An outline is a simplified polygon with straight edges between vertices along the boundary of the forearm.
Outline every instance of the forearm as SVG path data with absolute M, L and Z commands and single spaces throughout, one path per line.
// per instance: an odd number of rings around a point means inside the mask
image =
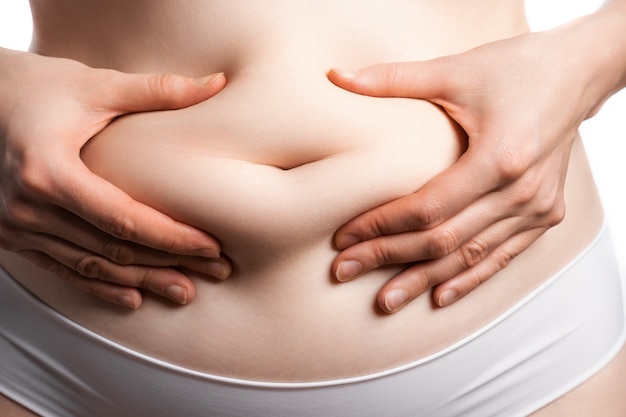
M 606 36 L 604 40 L 604 44 L 607 51 L 608 65 L 607 69 L 614 68 L 617 72 L 616 76 L 617 80 L 615 84 L 613 93 L 625 87 L 626 87 L 626 0 L 607 0 L 604 5 L 597 13 L 599 21 L 598 34 Z M 607 25 L 602 24 L 606 19 Z
M 583 117 L 588 118 L 593 116 L 610 96 L 626 86 L 626 0 L 607 0 L 597 12 L 576 20 L 558 29 L 564 36 L 563 50 L 572 64 L 571 71 L 581 71 L 580 85 L 583 93 L 582 99 L 586 108 Z

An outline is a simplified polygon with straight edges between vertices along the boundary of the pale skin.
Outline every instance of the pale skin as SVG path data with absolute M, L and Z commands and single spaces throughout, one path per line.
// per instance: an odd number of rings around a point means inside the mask
M 179 108 L 195 104 L 212 96 L 226 84 L 222 73 L 194 79 L 171 75 L 132 75 L 110 70 L 96 70 L 74 61 L 3 50 L 0 65 L 3 83 L 22 86 L 18 95 L 3 94 L 1 126 L 5 158 L 2 167 L 1 244 L 4 249 L 15 251 L 45 269 L 51 270 L 74 285 L 106 300 L 132 308 L 139 308 L 142 295 L 137 289 L 112 285 L 108 282 L 147 289 L 183 304 L 193 299 L 195 289 L 187 277 L 169 266 L 183 266 L 220 278 L 227 277 L 229 264 L 219 257 L 219 243 L 205 232 L 179 222 L 136 201 L 108 182 L 90 172 L 80 160 L 79 151 L 89 138 L 101 130 L 116 117 L 131 112 Z
M 356 69 L 378 61 L 418 61 L 444 55 L 457 54 L 482 44 L 485 39 L 493 40 L 521 35 L 526 31 L 519 2 L 495 2 L 502 5 L 501 15 L 493 16 L 492 32 L 476 33 L 475 39 L 462 30 L 459 22 L 463 21 L 476 28 L 468 14 L 474 13 L 474 19 L 485 18 L 485 9 L 493 13 L 494 4 L 484 4 L 484 10 L 474 4 L 467 10 L 461 10 L 462 19 L 450 17 L 450 10 L 426 2 L 417 6 L 416 16 L 433 9 L 435 18 L 428 19 L 432 26 L 424 25 L 423 32 L 411 33 L 415 39 L 438 32 L 442 40 L 430 50 L 398 48 L 391 51 L 385 43 L 379 48 L 320 49 L 309 55 L 313 61 L 281 60 L 272 61 L 271 42 L 264 46 L 237 41 L 238 37 L 227 37 L 233 44 L 210 44 L 211 36 L 203 37 L 219 59 L 207 65 L 194 64 L 180 57 L 165 62 L 177 62 L 173 67 L 123 58 L 110 60 L 117 69 L 133 72 L 177 72 L 193 78 L 224 71 L 229 79 L 227 88 L 206 102 L 178 113 L 148 114 L 125 119 L 107 129 L 84 150 L 81 161 L 77 153 L 90 136 L 72 140 L 72 150 L 60 155 L 71 155 L 77 166 L 86 161 L 88 169 L 121 188 L 123 194 L 113 186 L 107 185 L 105 190 L 113 191 L 100 200 L 112 205 L 101 216 L 93 215 L 106 232 L 105 225 L 115 223 L 103 219 L 119 207 L 127 207 L 130 196 L 143 202 L 136 206 L 137 221 L 129 221 L 132 233 L 128 232 L 119 237 L 142 236 L 142 228 L 154 228 L 154 215 L 181 232 L 180 251 L 189 255 L 202 255 L 189 248 L 208 246 L 207 258 L 217 260 L 217 242 L 207 236 L 207 232 L 215 235 L 235 266 L 232 279 L 219 284 L 205 275 L 224 277 L 230 272 L 229 263 L 224 260 L 211 262 L 222 270 L 201 271 L 204 266 L 195 256 L 186 258 L 176 257 L 157 262 L 162 257 L 137 245 L 129 245 L 130 253 L 148 265 L 144 270 L 168 272 L 154 292 L 161 294 L 173 277 L 185 287 L 187 303 L 196 295 L 197 300 L 180 310 L 173 310 L 146 292 L 143 308 L 119 321 L 119 311 L 53 279 L 51 274 L 42 275 L 30 265 L 7 253 L 3 254 L 3 264 L 23 284 L 59 310 L 90 328 L 153 355 L 192 366 L 200 370 L 242 377 L 269 379 L 304 379 L 329 378 L 374 371 L 415 359 L 445 346 L 498 314 L 561 267 L 591 240 L 600 226 L 602 214 L 580 144 L 575 132 L 580 121 L 589 116 L 611 92 L 621 87 L 623 77 L 614 64 L 598 86 L 590 89 L 592 97 L 572 102 L 589 103 L 572 115 L 561 115 L 562 119 L 547 118 L 556 125 L 548 129 L 554 138 L 567 131 L 562 141 L 533 141 L 533 149 L 517 150 L 520 139 L 512 138 L 506 142 L 512 149 L 492 149 L 495 139 L 489 140 L 491 129 L 515 130 L 509 125 L 522 125 L 539 138 L 545 137 L 526 126 L 539 119 L 508 120 L 497 114 L 503 107 L 489 105 L 495 102 L 533 109 L 536 104 L 533 100 L 511 102 L 505 98 L 495 99 L 509 92 L 507 80 L 500 80 L 495 64 L 492 75 L 503 84 L 491 82 L 492 90 L 482 88 L 473 72 L 474 65 L 459 65 L 457 60 L 473 61 L 478 54 L 499 57 L 504 50 L 512 56 L 500 65 L 513 64 L 511 57 L 521 56 L 519 45 L 545 45 L 545 39 L 551 39 L 554 50 L 562 50 L 561 42 L 568 44 L 572 35 L 588 41 L 594 25 L 604 27 L 602 36 L 618 36 L 622 1 L 610 4 L 618 13 L 607 14 L 600 13 L 567 29 L 543 35 L 541 41 L 533 42 L 534 37 L 525 35 L 498 43 L 489 43 L 481 49 L 425 64 L 416 62 L 400 66 L 373 67 L 373 73 L 363 69 L 358 75 L 340 79 L 339 73 L 331 71 L 327 76 L 334 82 L 357 92 L 378 95 L 394 95 L 425 98 L 441 105 L 470 135 L 469 151 L 454 165 L 455 160 L 463 150 L 463 137 L 438 110 L 422 102 L 370 101 L 358 95 L 348 94 L 326 83 L 325 72 L 334 65 Z M 433 292 L 434 299 L 440 302 L 445 289 L 455 288 L 459 297 L 493 274 L 521 252 L 515 261 L 464 301 L 441 310 L 434 308 L 427 297 L 419 297 L 412 303 L 405 303 L 402 314 L 382 316 L 371 305 L 381 286 L 378 303 L 384 312 L 398 309 L 385 296 L 390 289 L 403 288 L 411 299 L 433 285 L 456 275 L 453 280 Z M 105 263 L 106 252 L 98 249 L 111 240 L 103 235 L 89 245 L 93 238 L 83 233 L 83 238 L 73 243 L 88 250 L 72 253 L 58 245 L 57 239 L 49 240 L 45 246 L 49 257 L 52 252 L 62 254 L 68 266 L 82 264 L 75 259 L 84 259 L 86 253 L 91 254 L 86 259 L 96 264 L 119 284 L 137 284 L 128 281 L 134 274 L 115 274 L 118 262 Z M 229 106 L 240 103 L 245 99 L 246 106 L 237 110 L 253 116 L 261 109 L 266 109 L 264 123 L 273 119 L 282 130 L 267 130 L 267 148 L 255 142 L 234 145 L 229 141 L 220 142 L 220 134 L 227 132 L 232 137 L 247 139 L 246 130 L 271 125 L 253 124 L 255 119 L 244 118 L 248 123 L 227 123 L 233 112 Z M 283 38 L 284 33 L 294 28 L 271 20 L 276 31 L 271 39 L 292 39 L 298 32 L 302 37 L 295 40 L 311 42 L 313 38 L 323 44 L 325 32 L 337 44 L 337 39 L 331 36 L 343 33 L 341 19 L 334 23 L 325 18 L 325 31 L 315 32 L 319 26 L 305 20 L 297 12 L 280 22 L 299 21 L 299 31 Z M 97 293 L 106 300 L 117 301 L 129 294 L 135 308 L 141 303 L 140 293 L 135 289 L 112 285 L 92 279 L 85 280 L 64 268 L 61 274 Z M 614 372 L 595 386 L 589 382 L 583 393 L 557 401 L 560 410 L 577 409 L 578 401 L 586 404 L 611 386 L 624 386 L 623 374 Z M 295 96 L 308 98 L 305 103 L 323 103 L 322 107 L 333 105 L 332 110 L 344 112 L 340 124 L 329 123 L 330 112 L 323 118 L 316 118 L 314 112 L 301 112 L 297 123 L 289 125 L 283 117 L 287 111 L 302 104 Z M 208 137 L 217 144 L 196 163 L 186 155 L 175 158 L 169 146 L 173 134 L 178 134 L 178 144 L 196 150 L 198 132 L 208 132 L 213 132 Z M 64 50 L 61 33 L 59 42 L 39 40 L 39 52 L 79 57 L 95 66 L 107 52 L 99 50 L 103 56 L 93 55 L 79 47 L 75 50 Z M 569 92 L 568 86 L 587 78 L 597 81 L 596 72 L 604 74 L 601 68 L 621 56 L 617 47 L 595 68 L 583 67 L 584 74 L 569 72 L 571 79 L 558 78 L 563 92 Z M 357 260 L 363 267 L 362 278 L 348 284 L 336 285 L 329 279 L 329 272 L 342 274 L 339 262 L 343 260 Z M 274 202 L 289 202 L 293 209 L 280 213 L 280 222 L 273 226 L 263 226 L 267 218 L 258 214 L 272 207 L 263 205 L 269 194 Z M 171 107 L 183 107 L 196 101 L 192 100 L 166 106 L 161 104 L 109 110 L 96 123 L 98 132 L 112 117 L 126 112 Z M 222 183 L 215 180 L 217 174 L 226 176 L 236 186 L 252 177 L 258 180 L 261 187 L 251 188 L 243 201 L 240 193 L 219 188 Z M 43 224 L 16 218 L 15 214 L 3 223 L 19 230 L 43 231 L 51 236 L 58 232 Z M 494 166 L 489 162 L 482 172 L 474 161 L 495 161 L 490 152 L 502 155 L 510 153 L 522 160 L 512 168 Z M 225 79 L 218 75 L 208 85 L 195 90 L 196 86 L 187 79 L 184 85 L 193 87 L 190 92 L 201 91 L 206 97 L 196 97 L 197 101 L 210 97 L 224 86 Z M 16 185 L 11 186 L 17 195 L 35 195 L 33 190 L 47 189 L 50 182 L 65 178 L 51 173 L 56 168 L 50 167 L 45 175 L 36 176 L 44 181 L 26 193 Z M 255 338 L 256 352 L 249 351 L 241 334 L 233 333 L 223 322 L 225 310 L 231 321 L 244 324 L 243 334 Z M 11 171 L 20 173 L 13 178 L 31 178 L 29 168 L 50 154 L 43 151 L 37 158 L 26 152 L 26 162 Z M 441 91 L 434 89 L 433 85 L 441 85 L 438 73 L 449 74 L 450 67 L 467 69 L 463 78 L 452 78 L 454 85 L 441 87 Z M 413 221 L 414 206 L 418 205 L 418 220 L 422 203 L 443 213 L 430 222 Z M 322 227 L 317 222 L 314 228 L 301 223 L 296 214 L 306 209 L 328 222 Z M 433 262 L 417 264 L 396 276 L 402 268 L 385 268 L 367 273 L 379 265 L 420 261 L 426 258 L 436 258 Z M 282 334 L 295 334 L 304 346 L 276 346 L 275 336 Z M 183 330 L 196 334 L 205 334 L 208 327 L 217 340 L 235 342 L 220 344 L 213 340 L 185 340 Z M 158 333 L 150 330 L 149 323 L 157 323 L 168 329 L 185 328 L 164 341 Z M 244 206 L 238 217 L 231 206 L 220 206 L 213 195 L 224 195 Z M 91 187 L 89 181 L 99 178 L 90 175 L 81 183 L 86 185 L 70 201 L 83 202 L 83 196 L 101 188 Z M 465 251 L 479 256 L 459 257 L 455 249 L 464 243 L 473 241 L 480 242 L 478 249 Z M 156 175 L 145 176 L 145 168 L 135 156 L 140 153 L 155 166 L 163 167 Z M 348 234 L 356 235 L 366 242 L 348 248 L 338 255 L 331 245 L 333 238 L 337 246 L 343 248 L 354 242 L 344 238 Z M 291 369 L 299 369 L 294 376 L 272 365 L 285 357 L 294 360 Z M 23 251 L 41 250 L 41 243 L 31 238 L 22 240 L 19 249 Z M 305 357 L 313 355 L 324 359 L 330 350 L 334 354 L 319 362 L 329 364 L 320 368 L 306 363 Z M 298 176 L 309 181 L 307 190 L 285 188 Z M 250 228 L 241 228 L 241 218 L 249 218 L 252 224 L 259 224 L 258 234 L 250 238 Z M 353 139 L 347 141 L 345 133 L 353 132 L 364 120 L 371 124 Z M 365 240 L 380 234 L 393 235 L 399 231 L 414 230 L 416 224 L 423 232 Z M 320 141 L 320 137 L 310 138 L 301 132 L 316 129 L 325 134 L 329 141 Z M 262 315 L 249 316 L 242 299 L 261 309 Z M 273 319 L 271 332 L 265 334 L 253 329 L 264 329 L 264 315 Z M 311 316 L 321 323 L 336 322 L 335 329 L 311 326 Z M 172 8 L 161 3 L 162 9 L 156 6 L 153 15 L 171 15 Z M 534 89 L 517 84 L 521 90 L 513 94 L 518 101 Z M 400 29 L 390 36 L 382 41 L 401 45 Z M 537 100 L 548 107 L 537 112 L 542 116 L 555 111 L 549 100 Z M 188 347 L 183 356 L 172 356 L 174 343 Z M 188 177 L 177 181 L 178 170 L 173 166 L 178 163 L 185 167 Z M 466 92 L 463 81 L 473 87 L 474 95 L 456 93 L 452 86 Z M 55 2 L 43 2 L 39 9 L 42 16 L 55 16 L 44 12 L 46 7 L 54 8 Z M 175 270 L 163 267 L 182 264 L 188 273 L 177 275 Z M 155 133 L 154 123 L 171 123 L 171 130 L 160 130 Z M 169 250 L 172 242 L 160 246 L 145 238 L 139 242 Z M 608 406 L 615 413 L 624 406 L 616 403 L 624 400 L 619 397 Z M 459 33 L 446 29 L 447 38 L 437 31 L 439 26 L 459 28 Z M 394 126 L 408 126 L 409 136 L 389 129 Z M 320 13 L 326 16 L 341 15 L 342 8 L 335 4 L 332 12 Z M 432 74 L 424 80 L 415 76 L 412 67 L 420 67 L 419 73 Z M 299 56 L 289 43 L 280 45 L 285 52 Z M 214 360 L 207 364 L 203 349 L 211 349 Z M 194 236 L 203 244 L 189 244 L 184 233 Z M 40 203 L 30 197 L 28 207 L 38 211 Z M 398 165 L 391 170 L 384 162 L 392 156 Z M 539 185 L 544 192 L 539 199 L 530 198 Z M 251 30 L 257 28 L 241 16 L 241 25 Z M 375 124 L 381 114 L 395 123 Z M 366 22 L 368 14 L 382 16 L 382 10 L 363 11 Z M 447 212 L 436 209 L 437 203 L 445 198 Z M 75 233 L 56 234 L 66 241 L 74 239 Z M 49 258 L 44 258 L 43 266 L 57 273 L 58 268 L 50 267 Z M 196 122 L 180 124 L 174 114 Z M 285 226 L 291 221 L 302 226 L 299 231 Z M 476 259 L 477 265 L 463 273 L 471 259 Z M 288 61 L 292 66 L 282 67 L 281 77 L 277 80 L 276 71 Z M 123 203 L 116 207 L 115 195 L 124 195 Z M 189 16 L 183 14 L 178 21 L 197 22 Z M 440 242 L 431 249 L 423 250 L 424 243 Z M 156 184 L 166 190 L 168 201 L 157 190 Z M 162 218 L 148 206 L 152 206 L 168 215 Z M 483 246 L 486 253 L 497 247 L 492 256 L 481 256 Z M 207 317 L 207 322 L 197 323 L 193 317 Z M 377 206 L 381 207 L 361 217 L 356 216 Z M 64 208 L 78 207 L 77 203 L 63 203 Z M 450 243 L 437 237 L 456 236 Z M 289 247 L 279 245 L 286 238 L 291 239 Z M 559 416 L 558 412 L 546 410 L 544 415 Z M 366 177 L 363 166 L 375 170 Z M 230 29 L 218 26 L 213 29 L 218 33 Z M 281 276 L 298 277 L 303 279 L 281 280 Z M 394 20 L 390 28 L 400 26 L 402 21 Z M 243 55 L 241 45 L 253 48 Z M 77 211 L 82 214 L 88 204 L 83 203 Z M 248 199 L 253 202 L 251 211 L 246 211 Z M 431 80 L 432 86 L 421 87 L 422 82 Z M 122 102 L 128 89 L 120 88 Z M 425 160 L 434 159 L 433 166 L 425 166 Z M 547 260 L 542 254 L 548 248 L 551 255 Z M 606 369 L 617 369 L 620 363 L 616 362 Z M 536 273 L 527 277 L 531 264 Z M 48 58 L 51 66 L 58 64 L 56 59 Z M 566 60 L 559 65 L 572 66 L 572 62 Z M 485 68 L 477 70 L 485 80 Z M 282 261 L 270 261 L 279 253 Z M 293 132 L 298 132 L 298 142 L 293 141 Z M 446 228 L 462 231 L 452 235 Z M 252 242 L 249 248 L 242 244 L 243 240 Z M 76 94 L 82 94 L 85 88 L 76 88 Z M 205 273 L 200 278 L 190 270 Z M 191 195 L 203 203 L 189 201 Z M 338 126 L 346 126 L 346 131 L 337 131 Z M 61 201 L 48 196 L 44 201 Z M 193 178 L 207 178 L 200 184 Z M 563 204 L 569 209 L 563 218 Z M 183 223 L 191 224 L 196 227 L 187 229 Z M 54 17 L 49 17 L 49 24 L 54 26 Z M 599 53 L 598 48 L 594 48 L 587 53 Z M 258 355 L 266 359 L 257 364 Z M 232 366 L 234 358 L 241 368 Z M 171 218 L 177 218 L 184 223 L 173 222 Z M 264 241 L 266 247 L 253 244 Z M 59 226 L 71 221 L 52 223 Z M 502 29 L 495 22 L 505 22 Z M 408 86 L 406 91 L 395 84 Z M 279 103 L 274 107 L 267 107 L 269 103 Z M 463 186 L 458 185 L 459 178 L 463 178 Z M 481 230 L 473 229 L 474 225 L 481 225 Z M 44 59 L 30 56 L 22 59 Z M 32 152 L 37 152 L 41 146 L 35 146 Z M 361 350 L 361 346 L 368 346 L 367 352 Z M 81 67 L 78 72 L 92 70 Z M 451 80 L 450 76 L 440 76 L 445 80 Z M 547 233 L 542 232 L 558 223 Z M 162 32 L 153 36 L 168 36 Z M 246 72 L 246 68 L 256 68 L 251 72 Z M 22 141 L 15 138 L 16 147 Z M 119 32 L 120 42 L 125 33 Z M 215 172 L 205 171 L 214 166 Z M 474 192 L 463 193 L 459 190 L 469 190 Z M 175 46 L 168 53 L 179 50 Z M 523 81 L 533 77 L 519 77 Z M 524 251 L 535 240 L 535 245 Z M 430 66 L 436 69 L 426 73 Z M 389 81 L 382 84 L 378 78 Z M 327 188 L 321 183 L 334 185 Z M 28 236 L 22 232 L 15 236 Z M 414 18 L 409 25 L 414 28 Z M 426 140 L 436 136 L 436 141 Z M 74 245 L 64 245 L 75 250 Z M 389 345 L 394 347 L 389 355 Z M 109 163 L 115 157 L 116 164 Z M 21 184 L 17 180 L 9 184 Z M 381 345 L 375 340 L 387 342 Z M 493 137 L 502 137 L 494 132 Z M 342 346 L 338 355 L 337 346 Z
M 339 279 L 346 280 L 385 264 L 437 259 L 433 262 L 418 263 L 393 279 L 379 292 L 379 303 L 388 311 L 396 311 L 429 288 L 435 287 L 434 298 L 439 305 L 445 306 L 461 298 L 502 269 L 547 230 L 561 221 L 566 209 L 563 197 L 563 172 L 567 169 L 564 163 L 581 122 L 594 115 L 609 96 L 624 86 L 624 1 L 612 1 L 596 14 L 547 33 L 532 34 L 489 44 L 462 54 L 425 62 L 386 64 L 343 73 L 335 71 L 330 74 L 332 80 L 350 91 L 377 96 L 422 98 L 440 105 L 470 136 L 470 147 L 457 163 L 422 187 L 418 192 L 361 215 L 341 228 L 334 239 L 342 251 L 333 264 Z M 346 260 L 351 269 L 341 270 Z M 482 65 L 486 62 L 498 62 L 498 65 Z M 552 86 L 532 89 L 532 85 Z
M 539 165 L 554 172 L 565 168 L 560 164 L 550 164 L 543 155 L 566 137 L 571 141 L 574 129 L 623 84 L 621 67 L 613 64 L 619 51 L 607 51 L 611 56 L 584 62 L 598 62 L 598 68 L 557 81 L 567 93 L 582 80 L 600 71 L 606 83 L 597 87 L 576 112 L 546 124 L 551 130 L 545 135 L 536 129 L 540 119 L 529 115 L 528 120 L 506 120 L 518 129 L 504 128 L 490 122 L 519 112 L 497 108 L 473 106 L 473 102 L 507 102 L 511 108 L 527 106 L 517 92 L 511 101 L 509 84 L 518 85 L 523 92 L 531 74 L 514 69 L 525 81 L 502 79 L 499 65 L 493 67 L 494 76 L 488 77 L 474 63 L 479 54 L 511 66 L 529 52 L 543 51 L 543 34 L 534 40 L 516 39 L 502 45 L 489 45 L 477 53 L 462 54 L 447 60 L 404 64 L 401 80 L 388 80 L 395 67 L 378 67 L 356 79 L 331 71 L 329 75 L 337 85 L 365 94 L 416 97 L 442 104 L 465 129 L 490 130 L 460 162 L 413 195 L 355 219 L 338 232 L 335 244 L 343 250 L 332 267 L 341 282 L 357 271 L 365 272 L 377 266 L 402 260 L 420 261 L 431 258 L 442 259 L 437 268 L 416 266 L 382 289 L 378 297 L 382 309 L 391 313 L 433 286 L 435 302 L 442 306 L 459 299 L 502 268 L 563 216 L 562 180 L 548 185 L 532 174 Z M 93 88 L 83 89 L 79 81 L 86 72 L 97 78 L 99 70 L 81 68 L 83 74 L 74 74 L 70 65 L 61 70 L 75 92 L 71 98 L 82 104 L 75 111 L 97 107 L 101 116 L 90 122 L 85 133 L 59 132 L 41 125 L 36 133 L 30 120 L 37 112 L 25 112 L 14 133 L 5 132 L 5 153 L 12 162 L 2 184 L 5 201 L 2 212 L 3 235 L 13 237 L 2 246 L 21 253 L 87 291 L 109 301 L 137 309 L 141 303 L 141 292 L 129 287 L 140 287 L 163 294 L 168 287 L 174 301 L 184 304 L 193 300 L 194 285 L 183 275 L 164 265 L 161 256 L 156 263 L 153 248 L 190 256 L 203 249 L 213 258 L 220 244 L 202 232 L 174 221 L 135 201 L 93 175 L 88 175 L 79 161 L 59 172 L 60 164 L 50 164 L 49 140 L 44 148 L 37 143 L 52 135 L 66 139 L 53 142 L 64 159 L 69 154 L 75 160 L 77 151 L 95 131 L 102 129 L 113 117 L 129 112 L 184 106 L 209 97 L 224 85 L 221 80 L 201 94 L 178 88 L 170 78 L 155 77 L 151 83 L 160 87 L 138 101 L 136 91 L 146 88 L 146 81 L 137 79 L 130 90 L 128 81 L 102 74 L 107 81 L 103 88 L 115 89 L 119 103 L 103 102 Z M 53 62 L 41 63 L 36 57 L 11 60 L 9 51 L 4 52 L 5 73 L 20 74 L 19 81 L 3 77 L 11 85 L 32 85 L 44 80 L 34 69 L 56 66 Z M 463 103 L 454 102 L 453 93 L 473 88 L 477 77 L 483 80 L 501 79 L 503 88 L 482 89 Z M 423 230 L 418 240 L 401 249 L 386 239 L 371 239 L 407 230 Z M 474 194 L 449 196 L 449 190 L 469 173 L 474 179 Z M 519 216 L 527 221 L 511 222 L 493 235 L 486 229 L 496 221 L 483 213 L 499 213 L 499 221 Z M 565 66 L 562 59 L 524 70 L 542 76 Z M 223 258 L 210 264 L 209 276 L 227 277 L 231 269 Z M 105 232 L 92 232 L 88 238 L 76 241 L 83 220 Z M 608 2 L 605 10 L 615 14 L 613 27 L 620 25 L 621 1 Z M 468 68 L 465 81 L 448 91 L 457 67 Z M 602 19 L 599 12 L 585 25 L 579 24 L 569 31 L 572 36 Z M 504 199 L 496 192 L 505 184 L 519 200 Z M 552 36 L 555 51 L 570 51 L 561 47 L 567 36 Z M 570 67 L 590 69 L 589 65 L 575 65 L 584 57 L 570 53 Z M 431 248 L 421 256 L 406 255 L 415 245 Z M 41 245 L 30 237 L 41 232 L 53 238 Z M 530 149 L 526 136 L 549 137 Z M 591 28 L 592 34 L 576 45 L 588 44 L 600 35 Z M 531 196 L 534 189 L 542 186 L 544 200 Z M 505 62 L 499 53 L 503 47 L 514 60 Z M 599 53 L 590 47 L 579 47 L 577 52 Z M 73 129 L 77 129 L 74 121 L 87 119 L 68 115 Z M 621 35 L 617 29 L 604 35 L 613 39 Z M 189 259 L 178 257 L 167 266 L 174 266 Z M 159 224 L 163 232 L 155 237 L 153 224 Z M 53 207 L 64 208 L 65 221 L 59 221 L 59 210 Z M 24 218 L 20 213 L 47 214 Z M 356 261 L 337 269 L 342 260 Z M 177 94 L 178 103 L 172 104 L 171 94 Z M 140 263 L 139 274 L 136 267 L 120 267 Z M 501 167 L 489 161 L 506 161 Z M 363 239 L 369 241 L 346 250 Z M 616 68 L 610 77 L 605 68 Z M 67 251 L 70 244 L 80 250 Z M 415 74 L 431 74 L 417 79 Z M 57 78 L 44 85 L 55 85 Z M 58 253 L 65 253 L 60 263 Z M 394 297 L 387 296 L 395 288 Z M 503 146 L 499 140 L 508 138 Z

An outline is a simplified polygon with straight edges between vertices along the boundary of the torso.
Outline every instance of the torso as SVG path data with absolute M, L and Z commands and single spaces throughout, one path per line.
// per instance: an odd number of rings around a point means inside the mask
M 99 333 L 137 350 L 202 371 L 248 379 L 301 381 L 338 378 L 370 373 L 415 360 L 449 345 L 493 319 L 572 259 L 594 236 L 601 223 L 601 211 L 580 142 L 575 143 L 567 184 L 567 215 L 564 222 L 547 233 L 503 271 L 459 303 L 445 309 L 434 308 L 427 293 L 395 315 L 382 315 L 375 306 L 376 291 L 402 267 L 382 269 L 340 286 L 331 277 L 330 264 L 337 253 L 332 246 L 332 235 L 342 224 L 362 212 L 413 191 L 456 160 L 467 144 L 464 135 L 436 106 L 417 100 L 371 98 L 352 94 L 333 86 L 324 75 L 331 66 L 358 67 L 382 61 L 418 60 L 458 52 L 494 39 L 509 37 L 527 31 L 522 1 L 445 1 L 347 2 L 256 2 L 198 1 L 182 10 L 179 3 L 164 1 L 46 1 L 32 1 L 36 32 L 34 52 L 78 59 L 90 65 L 134 72 L 173 72 L 196 77 L 223 70 L 230 83 L 212 99 L 184 110 L 133 115 L 119 120 L 88 144 L 82 155 L 90 168 L 129 192 L 132 196 L 216 236 L 235 267 L 232 277 L 224 282 L 196 279 L 197 295 L 193 303 L 180 308 L 148 296 L 141 309 L 131 313 L 103 303 L 68 286 L 10 254 L 2 253 L 2 264 L 33 293 L 64 314 Z

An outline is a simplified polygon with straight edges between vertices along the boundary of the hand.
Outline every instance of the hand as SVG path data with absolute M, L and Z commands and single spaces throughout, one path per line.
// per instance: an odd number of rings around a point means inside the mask
M 394 312 L 433 286 L 434 301 L 441 306 L 446 306 L 464 296 L 505 267 L 547 230 L 564 218 L 564 184 L 571 147 L 581 122 L 600 106 L 588 97 L 581 81 L 585 79 L 584 66 L 576 62 L 577 56 L 561 44 L 559 34 L 546 32 L 521 36 L 488 44 L 458 55 L 439 58 L 431 61 L 381 64 L 358 70 L 331 70 L 328 75 L 335 84 L 352 92 L 381 97 L 404 97 L 426 99 L 443 108 L 469 135 L 468 149 L 453 166 L 438 175 L 416 192 L 367 212 L 348 222 L 336 232 L 335 243 L 340 252 L 332 266 L 338 280 L 345 281 L 386 264 L 411 263 L 409 267 L 389 281 L 379 292 L 378 302 L 383 311 Z
M 81 147 L 115 118 L 126 113 L 187 107 L 207 99 L 222 89 L 226 81 L 221 73 L 197 80 L 171 75 L 130 75 L 111 70 L 93 69 L 74 61 L 0 49 L 0 134 L 2 154 L 0 170 L 0 247 L 15 252 L 100 298 L 132 308 L 138 308 L 142 300 L 140 287 L 184 304 L 194 299 L 194 285 L 181 271 L 186 269 L 222 279 L 230 274 L 230 265 L 220 254 L 220 244 L 206 233 L 176 221 L 161 213 L 134 200 L 116 187 L 89 171 L 80 158 Z

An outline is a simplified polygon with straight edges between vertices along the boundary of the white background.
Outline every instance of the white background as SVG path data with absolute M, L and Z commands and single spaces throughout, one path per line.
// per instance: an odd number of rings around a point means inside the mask
M 626 278 L 626 214 L 626 199 L 625 195 L 626 173 L 626 126 L 624 122 L 626 118 L 626 91 L 622 91 L 608 101 L 598 115 L 591 120 L 584 123 L 582 133 L 604 204 L 623 272 Z M 534 30 L 548 29 L 578 16 L 593 12 L 603 2 L 600 0 L 527 0 L 527 10 L 529 19 Z M 31 24 L 28 2 L 24 0 L 0 0 L 0 46 L 13 49 L 27 50 L 30 40 Z

